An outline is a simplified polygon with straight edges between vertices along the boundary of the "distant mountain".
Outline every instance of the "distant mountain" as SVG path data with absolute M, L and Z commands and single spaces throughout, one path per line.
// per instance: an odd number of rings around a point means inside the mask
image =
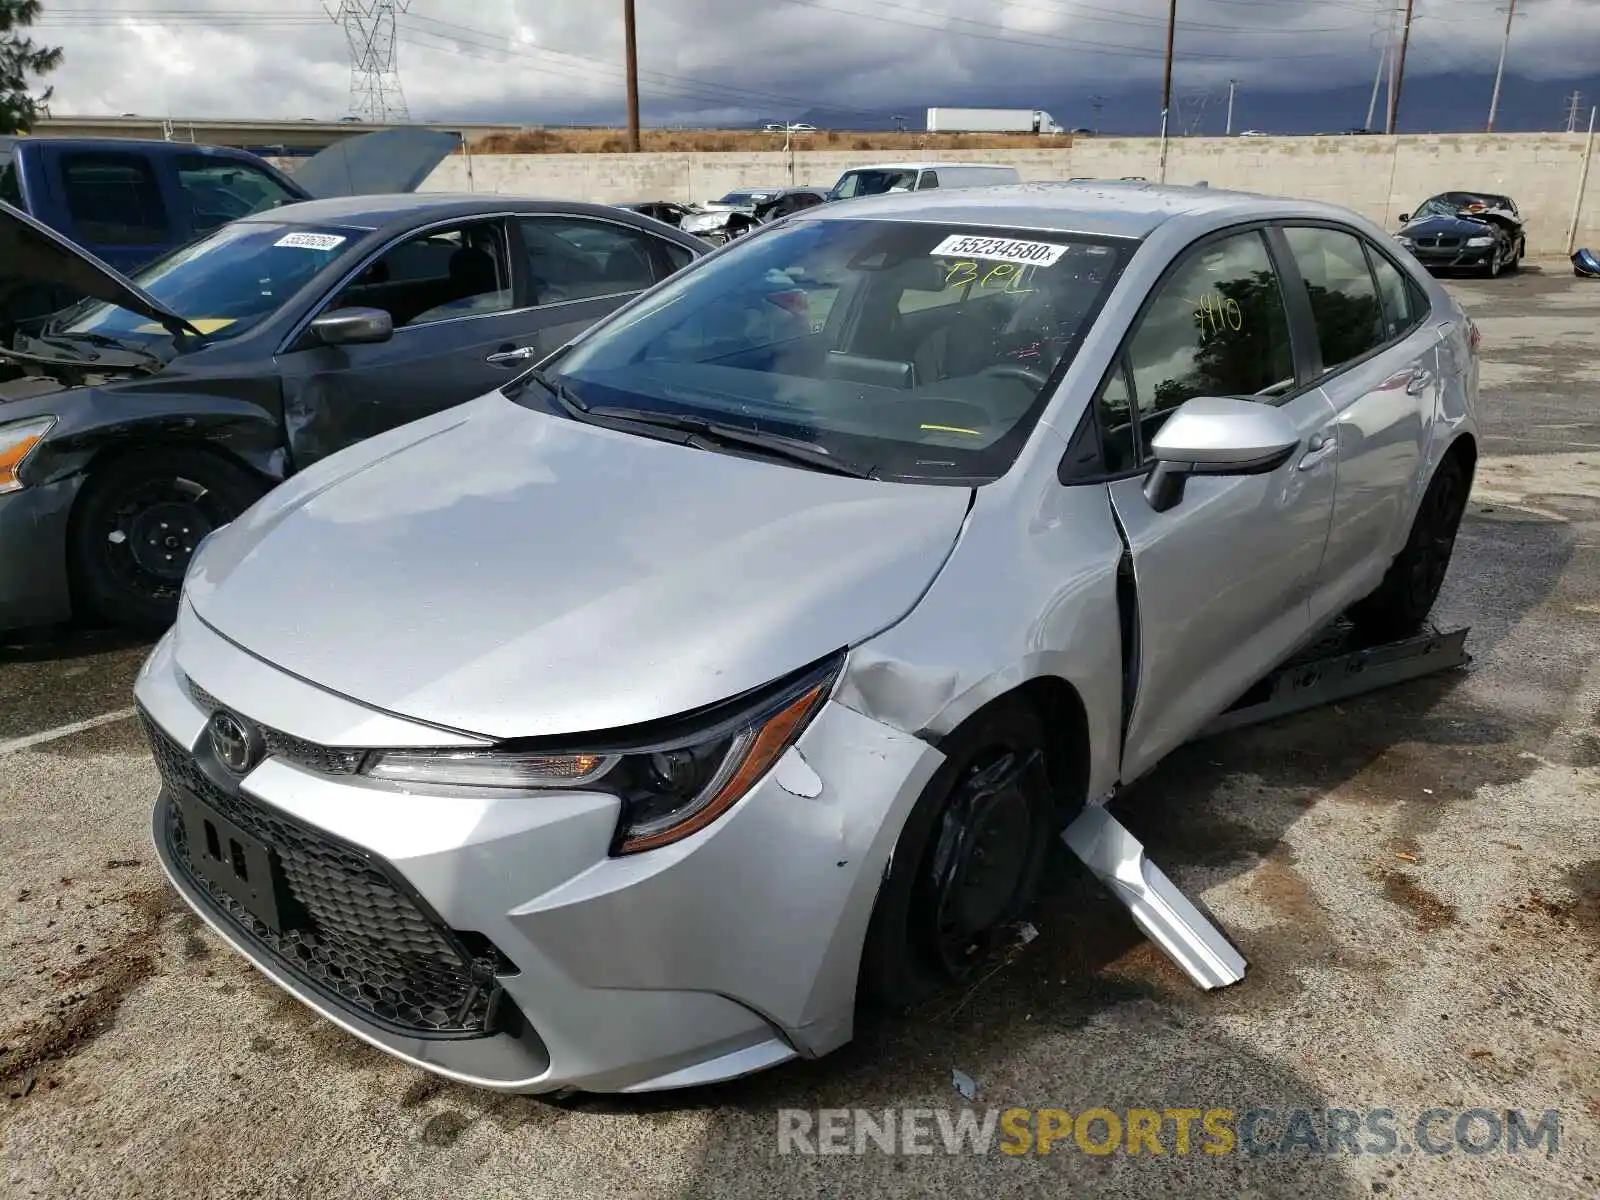
M 1043 108 L 1066 128 L 1097 127 L 1102 135 L 1155 135 L 1160 127 L 1160 85 L 1126 89 L 1105 89 L 1098 117 L 1088 95 L 1059 90 L 1004 95 L 988 89 L 977 95 L 959 89 L 883 105 L 880 112 L 817 106 L 794 118 L 778 114 L 750 124 L 796 119 L 824 129 L 893 130 L 896 115 L 903 116 L 907 130 L 923 130 L 928 106 Z M 1257 90 L 1242 84 L 1236 92 L 1233 129 L 1289 134 L 1338 133 L 1365 123 L 1373 89 L 1369 83 L 1315 92 Z M 1493 83 L 1492 73 L 1409 77 L 1403 85 L 1399 132 L 1471 132 L 1484 130 Z M 1590 106 L 1600 102 L 1600 73 L 1585 79 L 1557 82 L 1530 80 L 1508 74 L 1503 83 L 1496 129 L 1503 132 L 1564 130 L 1570 95 L 1581 92 L 1578 129 L 1586 129 Z M 1227 87 L 1204 90 L 1183 87 L 1175 84 L 1170 134 L 1221 135 L 1226 129 Z M 1380 89 L 1373 125 L 1382 131 L 1386 120 L 1386 94 Z

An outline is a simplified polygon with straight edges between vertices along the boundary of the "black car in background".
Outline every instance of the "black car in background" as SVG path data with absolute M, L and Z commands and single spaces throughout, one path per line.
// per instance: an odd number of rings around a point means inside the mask
M 607 206 L 478 195 L 403 194 L 317 200 L 270 209 L 228 224 L 126 277 L 30 216 L 0 202 L 0 259 L 5 277 L 90 297 L 66 311 L 23 324 L 0 351 L 0 362 L 23 373 L 0 384 L 0 629 L 57 623 L 79 614 L 147 632 L 169 624 L 190 557 L 199 541 L 289 475 L 353 443 L 489 392 L 654 284 L 708 252 L 708 245 L 657 222 Z
M 1431 270 L 1469 269 L 1490 277 L 1518 269 L 1526 251 L 1525 223 L 1511 196 L 1494 193 L 1452 191 L 1430 197 L 1412 213 L 1401 215 L 1402 226 L 1395 238 Z

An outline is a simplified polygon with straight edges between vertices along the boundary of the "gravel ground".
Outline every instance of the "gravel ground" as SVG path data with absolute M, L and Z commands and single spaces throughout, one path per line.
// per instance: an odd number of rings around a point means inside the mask
M 178 907 L 155 867 L 146 832 L 155 778 L 133 721 L 120 718 L 21 747 L 18 740 L 123 710 L 143 648 L 89 635 L 0 653 L 0 1196 L 642 1197 L 1071 1194 L 1142 1197 L 1165 1192 L 1224 1197 L 1552 1197 L 1600 1195 L 1600 568 L 1600 372 L 1595 355 L 1600 289 L 1554 269 L 1456 286 L 1485 331 L 1483 464 L 1438 618 L 1471 625 L 1472 668 L 1186 748 L 1119 806 L 1161 865 L 1217 915 L 1251 962 L 1245 982 L 1202 994 L 1151 948 L 1098 886 L 1067 869 L 1036 922 L 1039 936 L 967 994 L 915 1019 L 870 1029 L 837 1055 L 702 1092 L 562 1104 L 476 1093 L 399 1065 L 319 1020 L 275 990 Z M 1393 1109 L 1403 1143 L 1427 1108 L 1561 1111 L 1557 1153 L 1209 1154 L 1187 1153 L 1087 1155 L 1068 1136 L 1047 1154 L 779 1155 L 778 1110 L 929 1108 L 1275 1109 L 1263 1136 L 1281 1136 L 1291 1109 Z M 977 1086 L 970 1104 L 951 1085 L 955 1067 Z

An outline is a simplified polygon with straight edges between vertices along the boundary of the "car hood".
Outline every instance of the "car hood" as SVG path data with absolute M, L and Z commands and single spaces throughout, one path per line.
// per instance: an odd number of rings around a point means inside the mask
M 1495 224 L 1487 220 L 1435 215 L 1407 222 L 1400 230 L 1400 235 L 1408 237 L 1428 237 L 1440 235 L 1466 237 L 1492 235 L 1496 230 Z
M 398 127 L 342 140 L 327 147 L 297 167 L 292 176 L 296 184 L 318 199 L 363 195 L 381 195 L 414 192 L 443 160 L 464 143 L 459 134 L 418 128 Z
M 161 303 L 120 272 L 44 224 L 0 200 L 0 262 L 7 265 L 0 277 L 0 311 L 4 311 L 12 294 L 30 286 L 62 288 L 125 308 L 169 327 L 187 325 L 183 318 Z
M 455 730 L 500 738 L 607 731 L 684 713 L 755 688 L 894 624 L 912 608 L 949 557 L 972 497 L 968 488 L 868 481 L 680 446 L 534 411 L 495 394 L 368 440 L 299 474 L 205 544 L 191 572 L 186 594 L 196 613 L 219 633 L 285 671 L 385 711 Z

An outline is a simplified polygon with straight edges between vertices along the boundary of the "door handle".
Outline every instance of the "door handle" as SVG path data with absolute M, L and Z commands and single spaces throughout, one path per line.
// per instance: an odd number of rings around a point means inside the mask
M 1432 372 L 1424 368 L 1419 367 L 1412 370 L 1407 378 L 1405 390 L 1408 395 L 1416 396 L 1422 394 L 1433 380 Z
M 1312 470 L 1337 449 L 1337 442 L 1335 437 L 1328 433 L 1319 431 L 1308 439 L 1306 452 L 1297 463 L 1297 469 L 1304 471 Z
M 495 352 L 490 354 L 486 357 L 485 362 L 495 366 L 511 365 L 527 361 L 535 357 L 537 353 L 535 347 L 519 347 L 513 349 Z

